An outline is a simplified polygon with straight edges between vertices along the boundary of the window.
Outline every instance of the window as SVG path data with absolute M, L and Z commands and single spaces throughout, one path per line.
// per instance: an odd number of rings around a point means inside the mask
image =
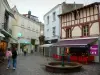
M 70 38 L 71 36 L 71 27 L 70 29 L 66 29 L 66 38 Z
M 49 16 L 47 16 L 47 24 L 49 24 Z
M 27 28 L 30 29 L 30 27 Z
M 89 26 L 87 25 L 85 26 L 83 26 L 82 29 L 82 36 L 88 36 L 89 34 Z
M 48 33 L 49 29 L 47 29 L 47 31 Z
M 52 31 L 54 37 L 56 34 L 56 27 L 52 27 L 52 28 L 53 33 Z
M 53 21 L 57 20 L 56 19 L 56 13 L 54 11 L 53 16 Z

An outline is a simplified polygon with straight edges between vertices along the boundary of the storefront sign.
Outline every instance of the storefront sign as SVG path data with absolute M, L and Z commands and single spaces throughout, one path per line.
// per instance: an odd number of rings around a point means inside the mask
M 90 48 L 90 54 L 96 56 L 98 55 L 98 45 L 92 45 Z

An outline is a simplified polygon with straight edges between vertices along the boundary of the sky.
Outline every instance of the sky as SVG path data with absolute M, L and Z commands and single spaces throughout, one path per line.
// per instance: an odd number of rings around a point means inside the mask
M 23 14 L 27 14 L 29 10 L 31 11 L 32 15 L 34 15 L 38 17 L 40 21 L 44 23 L 43 18 L 43 16 L 55 6 L 58 4 L 60 4 L 65 1 L 67 3 L 74 3 L 75 1 L 76 4 L 79 3 L 77 4 L 81 3 L 86 5 L 94 2 L 100 2 L 100 0 L 8 0 L 9 4 L 11 7 L 11 8 L 14 7 L 15 4 L 17 8 L 19 12 L 19 13 Z

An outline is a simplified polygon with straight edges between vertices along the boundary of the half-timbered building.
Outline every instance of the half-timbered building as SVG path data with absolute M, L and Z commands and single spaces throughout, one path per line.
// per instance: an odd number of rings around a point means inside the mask
M 82 56 L 82 55 L 86 56 L 87 55 L 94 56 L 94 60 L 92 61 L 99 62 L 99 45 L 98 38 L 100 35 L 100 3 L 98 2 L 96 2 L 85 6 L 71 11 L 63 14 L 60 14 L 59 16 L 61 24 L 61 41 L 57 42 L 59 43 L 54 44 L 54 46 L 61 47 L 68 48 L 67 51 L 69 48 L 69 52 L 72 52 L 71 56 L 72 55 L 77 55 Z

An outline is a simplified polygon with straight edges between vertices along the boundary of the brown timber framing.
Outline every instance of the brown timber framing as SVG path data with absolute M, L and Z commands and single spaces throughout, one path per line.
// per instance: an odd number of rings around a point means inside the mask
M 66 17 L 66 27 L 67 25 L 67 15 L 65 15 Z
M 93 5 L 93 7 L 93 14 L 94 15 L 94 11 L 95 9 Z M 93 19 L 94 21 L 95 19 L 95 18 L 93 15 Z
M 79 18 L 81 19 L 89 17 L 98 15 L 99 14 L 96 14 L 92 15 L 88 15 L 90 16 Z M 71 21 L 66 21 L 69 22 Z M 74 21 L 73 19 L 72 21 Z M 64 21 L 63 23 L 65 23 Z
M 66 26 L 61 28 L 69 28 L 77 26 L 85 26 L 85 25 L 90 23 L 90 21 L 87 22 L 78 24 L 77 24 L 70 26 Z M 99 21 L 97 20 L 93 20 L 95 21 L 91 21 L 91 23 L 94 23 Z
M 91 13 L 91 7 L 89 7 L 89 9 L 90 21 L 91 23 L 91 16 L 92 18 Z M 92 22 L 89 28 L 89 32 L 91 27 L 92 27 Z M 97 15 L 98 15 L 98 14 L 97 13 Z
M 100 3 L 94 3 L 94 4 L 91 4 L 87 6 L 84 6 L 85 7 L 80 8 L 64 14 L 62 14 L 58 16 L 66 16 L 66 26 L 64 26 L 62 27 L 62 25 L 61 25 L 61 31 L 62 31 L 62 29 L 65 29 L 65 30 L 71 28 L 71 32 L 73 31 L 74 27 L 79 26 L 81 29 L 82 30 L 82 26 L 89 25 L 89 34 L 90 34 L 90 28 L 92 27 L 93 23 L 95 23 L 95 22 L 99 22 L 99 34 L 100 34 Z M 72 13 L 74 13 L 77 10 L 78 11 L 78 14 L 80 13 L 80 14 L 79 16 L 78 19 L 75 19 L 75 18 Z M 99 14 L 96 14 L 94 12 L 95 7 L 93 6 L 98 5 L 98 12 Z M 71 17 L 71 20 L 68 20 L 68 18 L 67 17 L 69 17 L 68 15 L 71 13 L 70 17 Z M 98 20 L 95 19 L 95 16 L 98 15 Z M 91 14 L 91 9 L 93 9 L 93 15 Z M 89 11 L 89 15 L 87 15 L 88 10 Z M 76 20 L 79 20 L 79 21 L 77 21 L 77 23 L 75 23 Z M 74 20 L 72 19 L 72 17 L 74 17 Z M 64 22 L 61 21 L 62 22 L 61 24 L 63 24 Z M 93 20 L 92 20 L 92 17 L 93 17 Z M 74 24 L 73 24 L 73 21 L 74 21 Z M 69 24 L 69 22 L 72 22 Z M 81 13 L 83 14 L 81 15 Z M 82 16 L 80 17 L 80 15 Z M 84 15 L 86 15 L 86 17 Z M 86 21 L 84 21 L 86 19 Z M 87 19 L 89 19 L 88 21 Z M 71 34 L 73 34 L 71 33 Z M 89 36 L 91 36 L 89 35 Z M 81 12 L 82 11 L 82 12 Z M 85 13 L 85 14 L 84 14 Z M 77 15 L 78 16 L 78 15 Z M 62 20 L 62 19 L 61 19 Z M 83 20 L 83 21 L 82 20 Z M 82 22 L 81 21 L 82 21 Z M 89 24 L 90 24 L 90 25 Z M 62 34 L 62 33 L 61 34 Z
M 60 18 L 60 22 L 61 28 L 62 26 L 62 16 L 58 17 Z M 60 38 L 62 39 L 62 27 L 61 29 L 61 37 Z

